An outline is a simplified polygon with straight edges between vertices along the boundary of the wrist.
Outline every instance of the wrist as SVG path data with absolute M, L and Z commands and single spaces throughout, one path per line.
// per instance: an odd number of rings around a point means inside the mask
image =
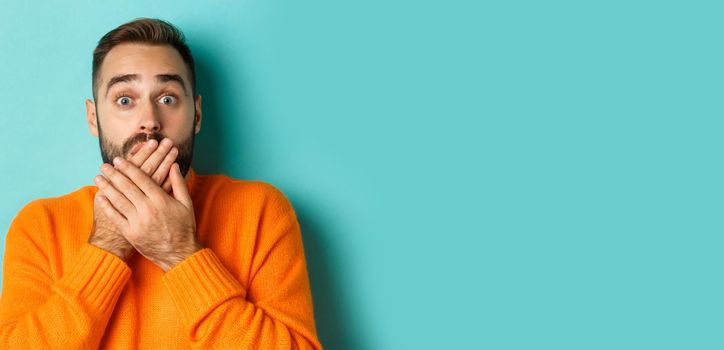
M 128 261 L 133 253 L 133 250 L 114 247 L 111 245 L 106 244 L 102 242 L 89 241 L 88 243 L 109 253 L 114 255 L 120 259 L 124 261 Z
M 118 242 L 102 238 L 96 236 L 92 236 L 88 241 L 88 243 L 108 252 L 116 256 L 124 261 L 128 261 L 135 251 L 131 245 L 127 241 L 123 242 Z
M 156 264 L 160 268 L 165 272 L 167 272 L 174 267 L 195 253 L 205 248 L 195 241 L 190 246 L 182 248 L 168 255 L 162 259 L 157 261 Z

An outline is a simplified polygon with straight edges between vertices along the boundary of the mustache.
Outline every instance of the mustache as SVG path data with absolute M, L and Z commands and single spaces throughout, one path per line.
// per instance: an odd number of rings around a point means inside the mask
M 130 150 L 134 146 L 139 143 L 145 142 L 154 138 L 158 143 L 166 137 L 163 134 L 155 132 L 153 133 L 141 133 L 137 134 L 130 138 L 125 141 L 122 147 L 122 154 L 126 155 Z

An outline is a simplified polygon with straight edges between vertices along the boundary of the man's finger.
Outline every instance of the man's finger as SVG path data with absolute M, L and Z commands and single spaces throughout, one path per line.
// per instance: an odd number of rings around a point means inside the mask
M 120 157 L 116 157 L 113 161 L 116 166 L 115 168 L 109 164 L 104 164 L 101 166 L 101 170 L 106 178 L 112 185 L 115 189 L 121 193 L 132 203 L 136 210 L 142 210 L 148 205 L 148 197 L 142 189 L 122 171 L 116 167 L 122 163 L 127 165 L 136 169 L 130 162 L 125 160 Z M 109 198 L 109 199 L 113 202 L 113 198 Z
M 172 187 L 170 179 L 170 177 L 167 177 L 165 181 L 162 186 L 162 187 L 167 193 L 171 193 Z
M 170 169 L 176 158 L 178 154 L 178 149 L 174 146 L 168 153 L 152 177 L 154 181 L 158 184 L 163 184 L 167 177 Z
M 180 202 L 189 209 L 193 211 L 192 200 L 188 191 L 187 185 L 185 180 L 180 170 L 178 163 L 174 163 L 174 164 L 169 175 L 171 181 L 173 193 L 173 197 Z
M 153 181 L 153 179 L 140 169 L 131 163 L 119 157 L 113 160 L 118 172 L 124 174 L 136 189 L 141 191 L 143 196 L 150 199 L 155 203 L 160 203 L 165 195 L 159 185 Z M 134 198 L 129 198 L 135 205 Z M 130 195 L 135 197 L 135 192 Z
M 124 194 L 117 190 L 107 179 L 99 175 L 94 178 L 94 182 L 96 183 L 104 198 L 109 201 L 126 219 L 135 214 L 135 206 L 126 198 Z M 99 198 L 97 199 L 101 200 L 103 199 Z
M 140 167 L 142 171 L 149 175 L 154 174 L 173 145 L 173 142 L 169 139 L 165 137 L 160 143 L 156 151 L 151 154 L 148 158 Z
M 105 196 L 100 195 L 96 198 L 101 209 L 106 216 L 109 220 L 123 231 L 127 229 L 128 222 L 126 218 L 121 214 Z
M 157 148 L 158 142 L 154 139 L 150 139 L 146 143 L 137 153 L 130 157 L 129 161 L 130 161 L 139 168 Z

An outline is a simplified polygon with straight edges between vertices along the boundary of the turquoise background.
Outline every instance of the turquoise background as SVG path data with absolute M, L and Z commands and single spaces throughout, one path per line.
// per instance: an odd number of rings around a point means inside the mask
M 294 1 L 148 2 L 144 1 L 47 3 L 3 0 L 0 4 L 0 170 L 0 227 L 5 231 L 20 208 L 31 199 L 65 194 L 91 182 L 100 162 L 97 140 L 89 134 L 84 117 L 84 99 L 91 96 L 91 53 L 101 35 L 135 17 L 160 17 L 183 29 L 198 62 L 199 89 L 204 98 L 204 118 L 194 165 L 200 173 L 223 173 L 239 178 L 264 180 L 280 188 L 292 202 L 300 218 L 309 267 L 320 339 L 327 349 L 724 349 L 723 259 L 722 118 L 722 6 L 713 1 L 486 1 Z

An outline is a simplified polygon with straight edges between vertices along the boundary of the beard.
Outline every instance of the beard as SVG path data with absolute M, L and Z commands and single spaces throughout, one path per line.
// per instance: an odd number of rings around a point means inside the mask
M 156 132 L 148 133 L 140 133 L 128 138 L 119 146 L 113 143 L 104 137 L 98 115 L 96 110 L 98 131 L 99 133 L 99 142 L 102 159 L 104 163 L 113 164 L 112 161 L 115 157 L 120 157 L 124 159 L 130 159 L 130 151 L 136 144 L 153 139 L 160 143 L 166 136 L 161 133 Z M 192 160 L 195 136 L 195 128 L 191 127 L 191 133 L 186 139 L 175 145 L 178 149 L 178 153 L 175 162 L 179 164 L 181 174 L 185 177 L 190 168 Z

